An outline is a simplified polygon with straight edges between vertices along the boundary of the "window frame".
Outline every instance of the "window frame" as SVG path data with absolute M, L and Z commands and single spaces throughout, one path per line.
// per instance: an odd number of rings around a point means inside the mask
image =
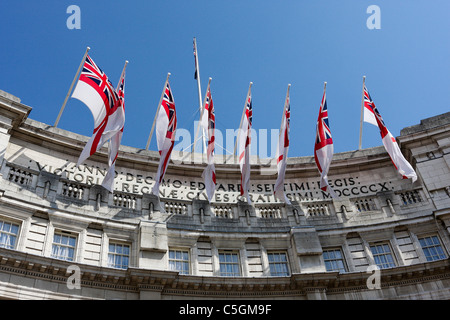
M 390 244 L 388 241 L 381 241 L 383 242 L 379 242 L 371 243 L 369 246 L 370 251 L 375 264 L 379 269 L 386 269 L 393 268 L 397 267 L 397 264 L 394 253 Z M 377 261 L 380 257 L 384 257 L 385 258 L 389 256 L 387 255 L 389 255 L 392 261 L 387 261 L 389 260 L 388 258 L 386 262 L 377 263 Z M 384 252 L 380 252 L 374 253 L 373 248 L 383 248 L 384 251 L 386 247 L 390 250 L 388 252 L 382 251 Z
M 170 247 L 169 250 L 167 259 L 168 263 L 168 270 L 171 271 L 179 272 L 179 274 L 184 275 L 190 275 L 191 273 L 191 253 L 190 248 Z M 177 269 L 176 267 L 177 263 L 181 263 L 182 267 L 181 270 Z M 181 253 L 181 258 L 177 259 L 176 255 L 177 251 Z M 187 253 L 187 259 L 186 261 L 183 257 L 183 253 Z M 171 259 L 171 252 L 175 252 L 175 257 Z M 183 266 L 184 266 L 187 265 L 188 270 L 186 271 Z M 170 263 L 174 262 L 174 268 L 171 267 L 173 264 Z
M 348 273 L 349 271 L 345 256 L 343 251 L 341 247 L 332 247 L 328 248 L 324 248 L 322 254 L 322 258 L 324 259 L 325 269 L 326 267 L 326 272 L 331 272 Z M 342 263 L 343 268 L 334 268 L 330 270 L 327 267 L 327 262 L 335 262 L 337 261 L 341 261 Z M 327 253 L 331 253 L 332 251 L 333 255 L 337 250 L 340 254 L 342 258 L 335 258 L 333 259 L 329 258 L 325 258 L 324 254 Z
M 242 272 L 240 258 L 240 254 L 239 250 L 220 249 L 218 252 L 219 272 L 219 276 L 224 277 L 240 277 L 242 276 Z M 232 261 L 226 261 L 227 256 L 233 257 L 236 256 L 237 260 L 238 261 L 234 261 L 231 259 Z M 227 270 L 229 265 L 233 268 L 231 272 L 226 271 L 222 271 L 222 267 L 226 267 L 223 269 Z M 221 255 L 225 255 L 225 261 L 221 261 Z M 237 266 L 237 273 L 235 269 Z
M 22 223 L 2 216 L 1 218 L 0 216 L 0 239 L 4 238 L 3 237 L 2 235 L 6 235 L 5 239 L 10 239 L 12 235 L 13 236 L 15 237 L 14 240 L 14 245 L 11 247 L 7 245 L 7 241 L 6 241 L 4 246 L 2 242 L 0 242 L 0 248 L 4 248 L 12 250 L 16 250 L 20 237 L 20 233 L 22 225 Z M 3 228 L 5 224 L 10 224 L 10 226 L 9 231 L 4 231 Z M 12 226 L 17 226 L 17 232 L 15 235 L 11 230 Z
M 127 270 L 130 266 L 132 247 L 131 243 L 130 243 L 123 241 L 111 239 L 110 238 L 108 242 L 107 257 L 107 267 L 108 267 L 121 270 Z M 122 252 L 124 247 L 128 247 L 128 254 L 125 254 L 121 252 L 116 252 L 118 251 L 111 252 L 111 245 L 116 246 L 114 247 L 121 246 L 122 248 Z M 123 257 L 127 257 L 128 259 L 128 263 L 125 268 L 122 266 L 126 266 L 122 263 L 119 265 L 120 264 L 116 264 L 116 258 L 120 256 L 121 257 L 122 257 L 121 261 L 123 261 Z M 110 263 L 110 255 L 114 256 L 114 263 Z
M 289 259 L 287 251 L 281 250 L 270 250 L 266 252 L 270 275 L 270 276 L 275 277 L 289 277 L 291 274 L 290 268 Z M 278 255 L 276 256 L 284 255 L 285 259 L 285 261 L 280 260 L 278 261 L 272 260 L 271 262 L 270 256 L 272 256 L 273 255 Z M 278 265 L 284 265 L 286 270 L 286 272 L 280 272 L 276 271 Z M 275 269 L 274 271 L 273 273 L 273 268 Z
M 53 238 L 51 244 L 51 252 L 50 256 L 55 259 L 72 262 L 76 261 L 78 245 L 79 235 L 78 233 L 73 232 L 61 229 L 55 229 L 53 233 Z M 57 254 L 54 254 L 54 246 L 63 247 L 70 249 L 71 247 L 73 250 L 73 255 L 70 259 L 64 258 L 64 257 Z M 57 243 L 55 241 L 55 236 L 66 237 L 70 239 L 71 238 L 75 238 L 75 243 L 73 247 L 69 244 L 62 244 L 61 242 Z M 66 256 L 69 257 L 69 255 Z
M 427 262 L 442 260 L 446 259 L 448 256 L 442 242 L 437 234 L 425 234 L 427 235 L 422 235 L 417 237 L 420 246 Z M 439 254 L 438 258 L 430 260 L 429 261 L 428 256 L 425 249 L 434 248 L 436 248 L 438 245 L 442 251 L 443 258 L 441 258 Z M 434 241 L 432 245 L 427 245 L 425 248 L 422 244 L 422 240 L 431 238 L 436 238 L 438 244 L 434 243 Z M 434 255 L 432 256 L 430 255 L 431 258 L 438 255 Z

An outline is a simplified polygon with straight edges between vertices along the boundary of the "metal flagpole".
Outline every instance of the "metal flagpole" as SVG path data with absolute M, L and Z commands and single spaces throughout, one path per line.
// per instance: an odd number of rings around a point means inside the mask
M 210 88 L 210 84 L 212 79 L 211 76 L 209 79 L 207 88 L 203 103 L 203 107 L 201 108 L 200 117 L 200 121 L 196 131 L 195 138 L 193 144 L 193 152 L 195 152 L 195 147 L 199 130 L 202 125 L 202 122 L 203 114 L 205 110 L 206 99 L 208 92 Z M 201 128 L 202 132 L 203 132 L 204 128 Z M 205 138 L 204 135 L 203 138 Z
M 60 110 L 54 125 L 56 128 L 60 120 L 60 118 L 65 107 L 73 87 L 75 83 L 78 78 L 78 74 L 80 73 L 81 68 L 84 64 L 86 57 L 90 49 L 90 47 L 87 47 L 85 53 L 74 78 L 67 94 L 64 101 L 62 106 Z
M 239 139 L 241 129 L 243 120 L 246 110 L 247 101 L 251 91 L 251 87 L 253 83 L 254 82 L 250 82 L 248 91 L 245 102 L 243 112 L 241 118 L 240 125 L 238 131 L 238 135 L 236 139 L 233 155 L 235 155 L 237 150 L 237 146 Z
M 363 84 L 362 97 L 361 108 L 360 125 L 359 142 L 359 146 L 358 150 L 361 150 L 362 148 L 362 132 L 363 122 L 364 104 L 364 96 L 365 78 L 367 77 L 363 76 Z
M 156 121 L 159 111 L 159 110 L 161 106 L 162 100 L 164 96 L 165 89 L 167 85 L 169 78 L 169 77 L 171 74 L 172 73 L 168 73 L 167 76 L 159 102 L 152 126 L 151 131 L 149 135 L 146 147 L 146 151 L 147 149 L 148 151 L 149 147 L 153 133 Z
M 125 72 L 127 65 L 129 62 L 127 59 L 125 62 L 125 64 L 123 68 L 123 70 L 121 74 L 120 79 L 122 79 L 122 78 L 125 73 Z M 120 86 L 120 83 L 118 83 L 116 89 L 117 92 Z
M 199 105 L 199 109 L 200 113 L 202 112 L 203 108 L 202 104 L 201 87 L 200 76 L 198 58 L 198 53 L 197 48 L 196 39 L 194 36 L 193 40 L 194 44 L 195 62 L 196 71 L 197 81 L 198 91 Z M 204 151 L 206 154 L 206 144 L 204 131 L 202 128 L 202 138 L 204 147 Z M 195 152 L 195 149 L 193 149 L 193 152 Z M 194 144 L 195 146 L 195 142 L 194 140 Z

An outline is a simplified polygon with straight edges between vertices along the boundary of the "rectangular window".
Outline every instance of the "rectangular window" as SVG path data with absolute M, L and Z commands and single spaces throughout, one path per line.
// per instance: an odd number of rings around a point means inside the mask
M 240 275 L 240 267 L 238 254 L 237 252 L 229 251 L 220 251 L 219 254 L 220 276 L 235 277 L 241 276 Z
M 380 269 L 391 268 L 395 267 L 396 266 L 391 252 L 390 246 L 386 243 L 383 243 L 379 244 L 375 244 L 370 246 L 371 251 L 376 264 Z
M 444 259 L 447 257 L 446 256 L 443 249 L 437 236 L 429 236 L 427 237 L 419 238 L 419 241 L 421 245 L 423 251 L 426 257 L 427 261 L 432 261 L 437 260 Z
M 267 254 L 269 263 L 270 275 L 273 276 L 288 276 L 290 275 L 288 265 L 287 255 L 286 252 L 268 252 Z
M 337 272 L 343 273 L 347 272 L 342 251 L 339 249 L 330 249 L 328 250 L 324 250 L 323 252 L 323 256 L 326 268 L 327 271 L 332 272 L 339 271 Z
M 110 242 L 109 244 L 108 261 L 108 267 L 111 267 L 121 269 L 127 269 L 129 265 L 130 249 L 130 245 L 127 244 Z
M 17 238 L 19 230 L 19 225 L 11 222 L 5 221 L 0 220 L 0 247 L 11 249 L 15 249 L 16 243 Z
M 51 257 L 55 258 L 70 261 L 74 260 L 76 244 L 77 239 L 76 236 L 60 231 L 62 232 L 55 232 L 53 240 L 52 251 Z
M 171 249 L 169 251 L 169 270 L 176 271 L 177 271 L 181 274 L 185 274 L 185 275 L 189 274 L 190 269 L 189 264 L 190 266 L 189 259 L 189 250 Z

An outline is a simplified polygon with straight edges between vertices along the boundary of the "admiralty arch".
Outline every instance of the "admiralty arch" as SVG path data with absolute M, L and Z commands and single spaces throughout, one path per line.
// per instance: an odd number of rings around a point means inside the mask
M 397 139 L 403 154 L 417 172 L 418 178 L 414 183 L 398 174 L 383 146 L 334 154 L 329 174 L 330 182 L 340 197 L 334 200 L 318 188 L 319 177 L 313 156 L 289 158 L 284 189 L 292 205 L 274 200 L 272 187 L 277 175 L 263 159 L 253 158 L 251 169 L 252 205 L 238 200 L 239 165 L 224 157 L 216 159 L 217 186 L 213 202 L 205 201 L 201 174 L 204 168 L 200 154 L 174 154 L 165 176 L 159 199 L 150 193 L 159 160 L 158 152 L 121 146 L 116 168 L 115 191 L 110 193 L 100 185 L 106 171 L 107 149 L 102 149 L 82 165 L 76 166 L 77 159 L 88 138 L 29 118 L 32 108 L 13 95 L 0 90 L 0 299 L 120 299 L 124 300 L 213 299 L 294 299 L 298 300 L 411 299 L 430 299 L 445 300 L 450 298 L 450 113 L 435 115 L 403 129 Z

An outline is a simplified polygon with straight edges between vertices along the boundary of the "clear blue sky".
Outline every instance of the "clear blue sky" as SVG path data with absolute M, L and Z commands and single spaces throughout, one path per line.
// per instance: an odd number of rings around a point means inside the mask
M 193 36 L 197 38 L 203 96 L 210 76 L 218 130 L 238 129 L 249 81 L 253 82 L 253 129 L 279 129 L 287 85 L 291 83 L 291 139 L 290 156 L 308 156 L 313 154 L 316 121 L 323 90 L 323 82 L 327 81 L 327 97 L 330 122 L 336 153 L 358 149 L 360 113 L 363 74 L 373 99 L 392 134 L 398 137 L 402 128 L 419 123 L 423 119 L 450 111 L 450 63 L 449 22 L 450 0 L 417 1 L 343 0 L 306 1 L 296 0 L 243 0 L 217 1 L 213 0 L 115 1 L 47 1 L 3 0 L 0 4 L 1 49 L 0 54 L 0 89 L 20 97 L 23 103 L 33 107 L 30 118 L 53 125 L 86 48 L 91 47 L 90 55 L 116 86 L 125 60 L 129 60 L 126 82 L 126 122 L 122 144 L 133 147 L 145 148 L 166 75 L 172 73 L 170 80 L 177 110 L 179 127 L 194 132 L 193 122 L 199 118 L 197 84 L 194 78 Z M 89 136 L 92 132 L 93 120 L 88 108 L 75 99 L 70 99 L 57 127 Z M 382 145 L 378 130 L 369 124 L 363 124 L 363 148 Z M 65 9 L 74 3 L 81 8 L 81 30 L 69 30 L 65 23 L 70 16 Z M 380 7 L 381 29 L 368 30 L 366 22 L 371 15 L 365 11 L 372 4 Z M 156 150 L 154 138 L 150 149 Z

